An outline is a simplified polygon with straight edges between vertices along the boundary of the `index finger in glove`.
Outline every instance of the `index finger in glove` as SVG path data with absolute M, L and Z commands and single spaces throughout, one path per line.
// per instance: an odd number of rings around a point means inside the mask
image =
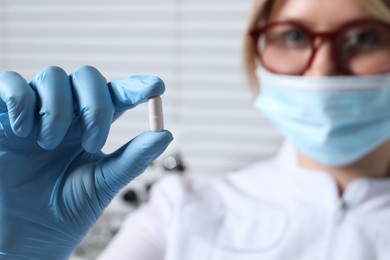
M 140 104 L 148 101 L 151 97 L 155 96 L 159 96 L 163 94 L 165 90 L 165 86 L 163 81 L 159 77 L 153 76 L 131 76 L 124 79 L 113 81 L 108 84 L 109 86 L 113 102 L 115 108 L 115 112 L 114 119 L 127 110 L 132 108 Z
M 36 97 L 34 92 L 22 76 L 15 72 L 4 72 L 0 74 L 0 113 L 7 112 L 12 130 L 18 137 L 26 137 L 32 130 L 34 122 L 34 116 L 36 109 Z

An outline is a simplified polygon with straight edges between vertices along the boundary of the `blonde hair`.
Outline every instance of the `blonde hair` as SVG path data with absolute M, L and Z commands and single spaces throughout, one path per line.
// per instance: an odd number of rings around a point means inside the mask
M 268 16 L 271 10 L 274 0 L 256 0 L 249 22 L 245 36 L 244 45 L 244 60 L 245 68 L 249 81 L 253 94 L 257 95 L 259 91 L 259 85 L 257 77 L 255 72 L 257 67 L 256 54 L 255 52 L 256 48 L 254 45 L 253 39 L 249 36 L 249 32 L 253 29 L 258 25 L 260 21 L 268 21 Z M 376 18 L 390 22 L 390 0 L 360 0 L 363 5 Z

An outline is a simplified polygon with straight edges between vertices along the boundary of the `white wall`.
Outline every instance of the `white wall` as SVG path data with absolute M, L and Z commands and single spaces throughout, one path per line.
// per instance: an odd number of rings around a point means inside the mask
M 179 148 L 189 173 L 199 174 L 218 173 L 236 169 L 274 153 L 280 139 L 261 114 L 252 108 L 252 98 L 242 68 L 241 59 L 243 33 L 253 1 L 221 0 L 113 0 L 108 1 L 86 0 L 81 1 L 71 0 L 0 0 L 0 70 L 16 70 L 28 79 L 44 67 L 50 65 L 59 65 L 69 72 L 83 64 L 89 64 L 97 67 L 110 80 L 137 74 L 152 74 L 160 76 L 166 83 L 167 90 L 164 99 L 166 128 L 172 131 L 176 137 L 174 147 Z M 104 149 L 109 153 L 138 133 L 148 129 L 147 120 L 147 105 L 129 112 L 113 126 L 110 137 Z

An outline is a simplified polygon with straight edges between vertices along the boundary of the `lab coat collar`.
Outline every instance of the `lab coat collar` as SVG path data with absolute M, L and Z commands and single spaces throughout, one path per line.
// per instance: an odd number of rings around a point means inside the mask
M 241 186 L 241 189 L 250 194 L 261 198 L 275 194 L 283 200 L 290 206 L 297 202 L 301 205 L 329 210 L 333 210 L 339 208 L 342 203 L 351 207 L 358 207 L 373 210 L 377 207 L 390 206 L 390 179 L 383 179 L 361 178 L 351 183 L 346 189 L 342 197 L 340 197 L 336 182 L 332 176 L 324 172 L 304 169 L 299 166 L 296 150 L 292 144 L 286 141 L 282 146 L 278 153 L 273 159 L 253 165 L 242 172 L 245 175 L 250 175 L 241 179 L 240 174 L 234 176 L 235 185 Z M 264 195 L 266 193 L 271 195 Z
M 349 184 L 346 188 L 343 195 L 340 198 L 336 182 L 332 176 L 324 172 L 304 169 L 299 166 L 299 163 L 296 148 L 289 142 L 286 140 L 275 159 L 275 163 L 280 166 L 283 170 L 297 186 L 303 190 L 309 191 L 311 198 L 317 203 L 322 200 L 324 207 L 337 207 L 340 205 L 340 201 L 351 207 L 364 207 L 372 209 L 376 206 L 390 205 L 390 178 L 383 179 L 363 177 L 356 180 Z

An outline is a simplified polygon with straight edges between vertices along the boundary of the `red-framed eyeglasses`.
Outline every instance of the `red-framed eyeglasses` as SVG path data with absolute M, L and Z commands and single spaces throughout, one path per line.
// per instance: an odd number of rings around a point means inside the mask
M 330 41 L 332 48 L 332 56 L 335 64 L 342 74 L 363 75 L 368 75 L 385 73 L 390 72 L 390 23 L 372 19 L 364 19 L 350 22 L 341 26 L 337 29 L 333 31 L 321 32 L 315 32 L 311 30 L 303 24 L 297 21 L 282 21 L 272 22 L 256 28 L 250 31 L 250 35 L 252 38 L 256 47 L 256 53 L 262 65 L 269 71 L 280 74 L 301 75 L 309 68 L 314 58 L 319 47 L 323 41 Z

